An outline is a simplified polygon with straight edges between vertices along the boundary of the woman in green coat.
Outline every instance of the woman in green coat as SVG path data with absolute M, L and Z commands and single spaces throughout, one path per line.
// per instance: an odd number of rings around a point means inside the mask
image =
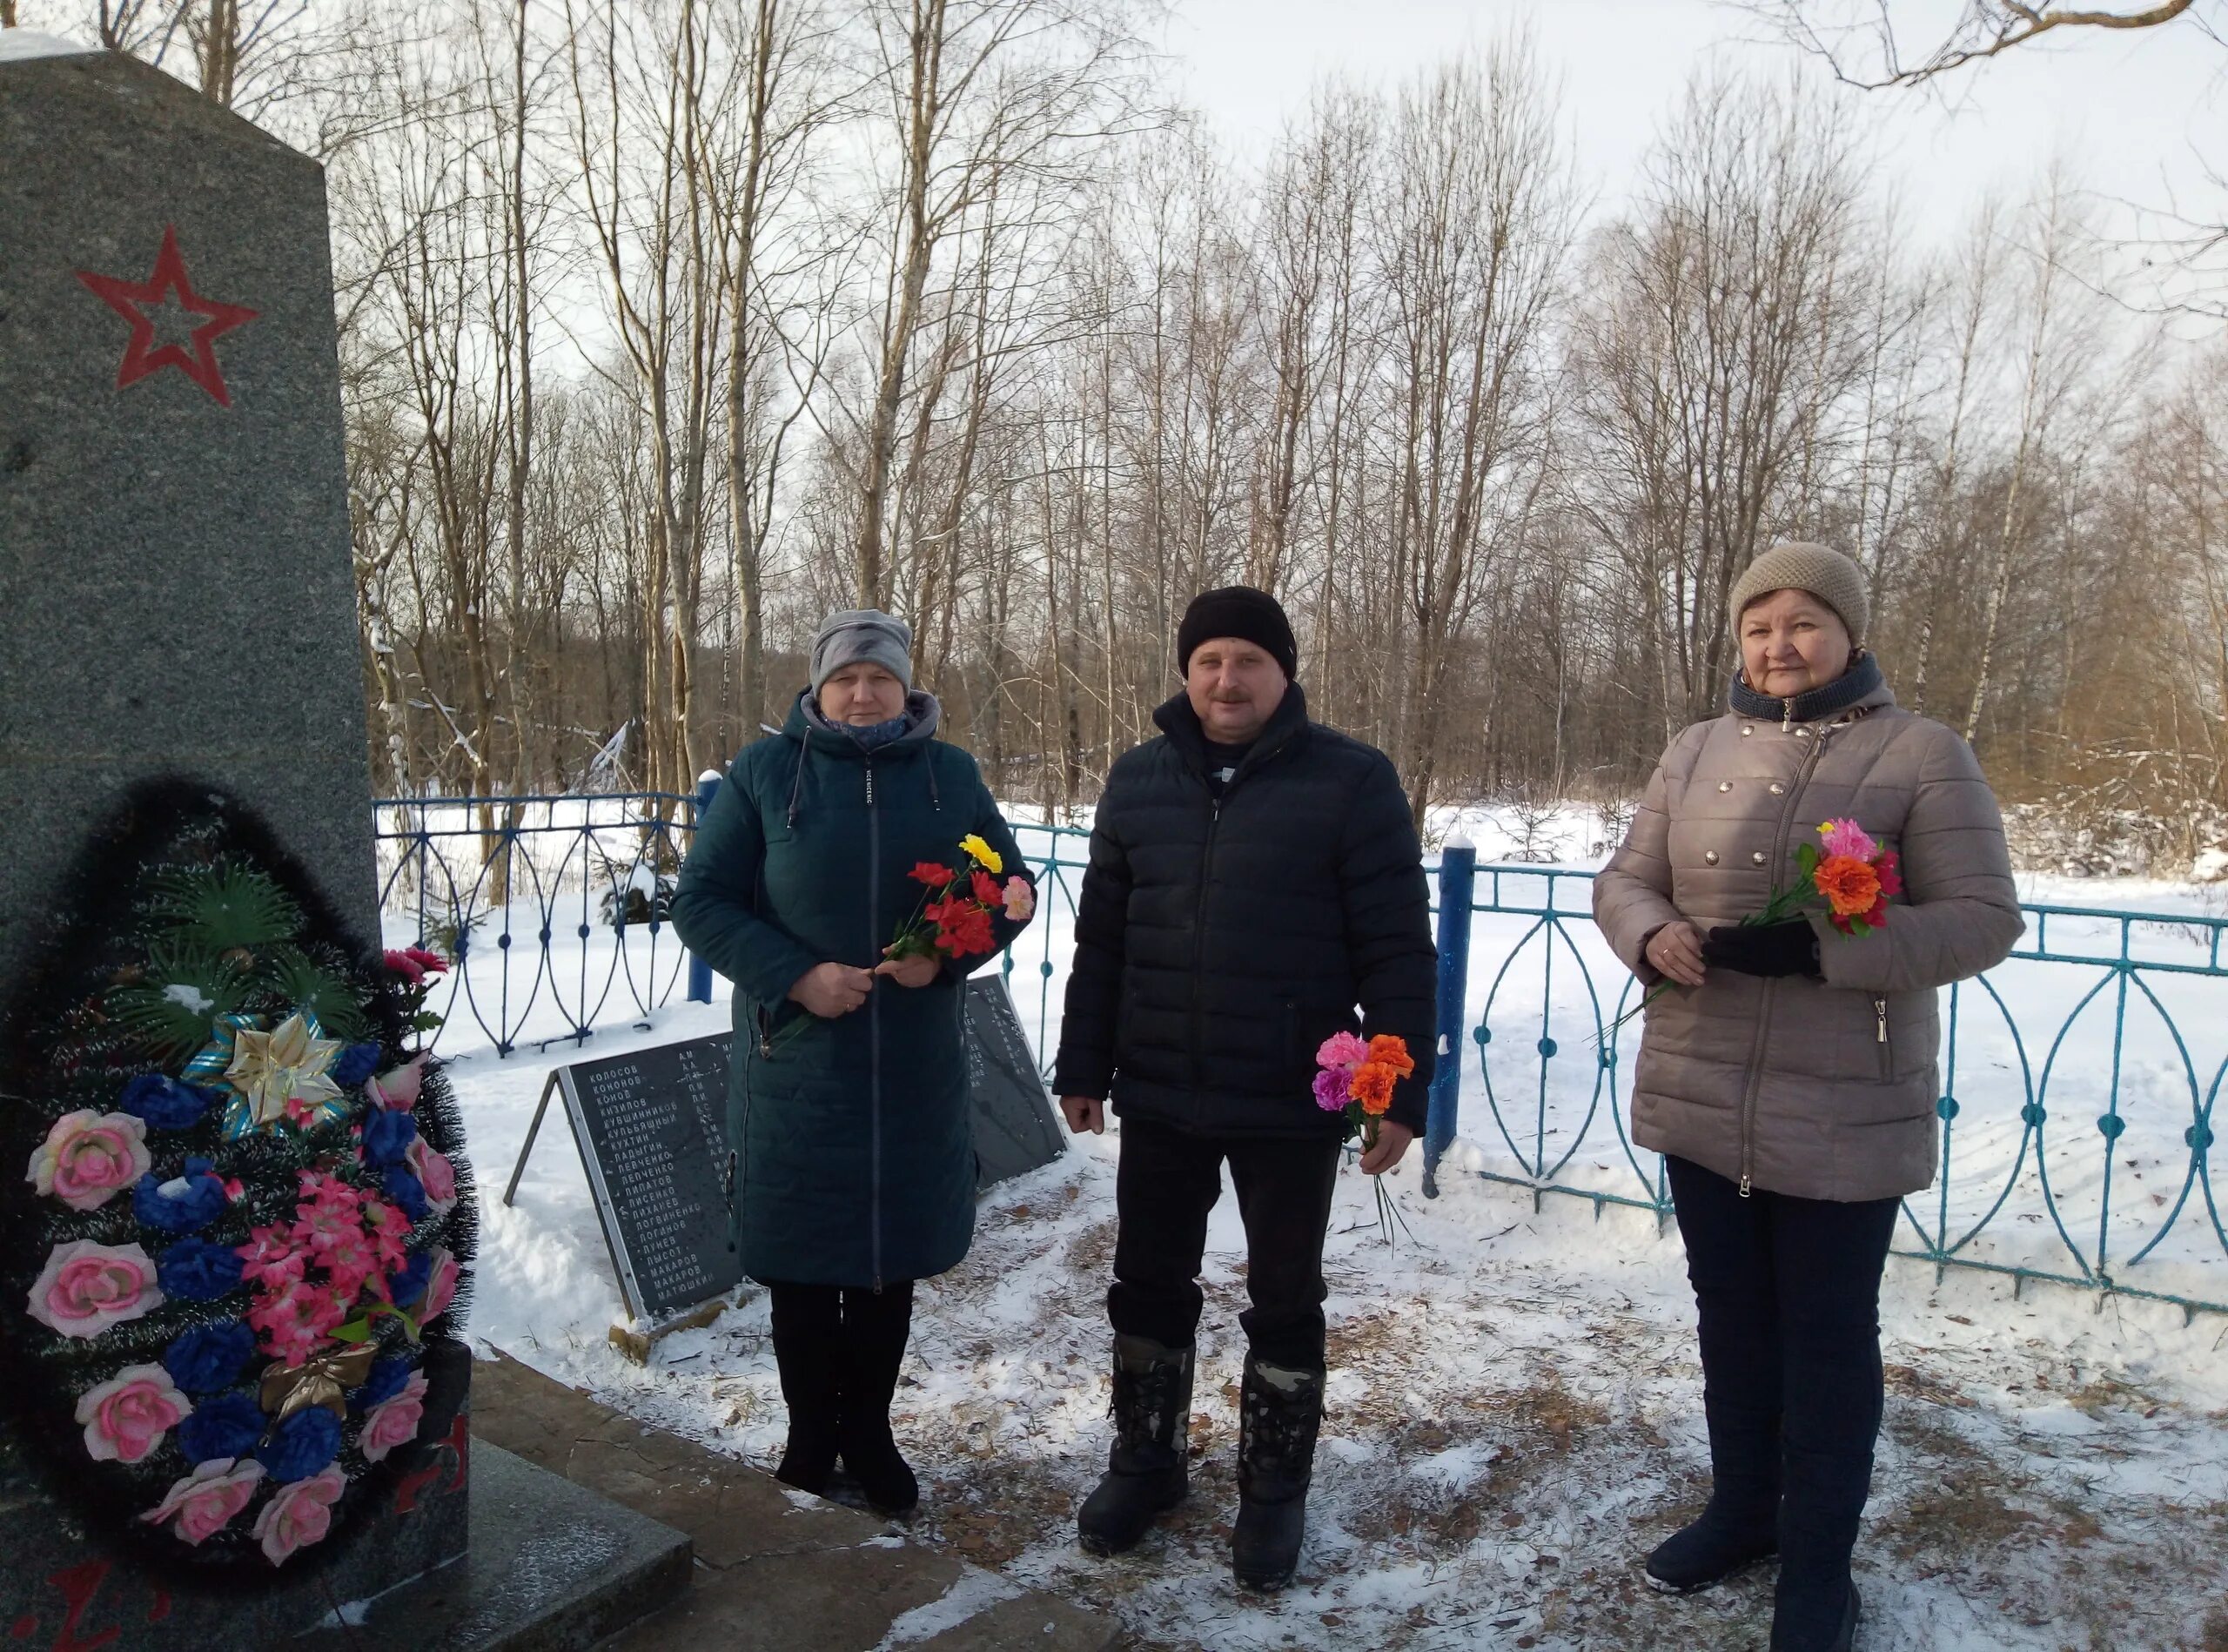
M 832 614 L 812 641 L 809 689 L 799 696 L 782 732 L 740 753 L 703 821 L 681 871 L 672 917 L 683 943 L 733 983 L 734 1051 L 727 1123 L 734 1233 L 744 1273 L 768 1286 L 775 1346 L 790 1426 L 779 1478 L 815 1494 L 825 1489 L 838 1455 L 875 1507 L 902 1513 L 917 1503 L 917 1482 L 889 1434 L 889 1410 L 909 1328 L 913 1282 L 956 1265 L 971 1243 L 976 1184 L 963 1031 L 963 978 L 1018 935 L 1035 898 L 1010 833 L 969 755 L 936 739 L 937 702 L 910 687 L 910 629 L 893 617 L 867 609 Z M 995 876 L 994 919 L 965 957 L 886 956 L 899 927 L 922 907 L 927 885 L 914 874 L 925 864 L 969 873 L 968 838 Z

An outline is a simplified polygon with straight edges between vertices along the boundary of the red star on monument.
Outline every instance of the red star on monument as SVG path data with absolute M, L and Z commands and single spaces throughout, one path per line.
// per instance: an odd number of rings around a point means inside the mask
M 214 339 L 258 316 L 258 311 L 218 303 L 193 292 L 178 244 L 174 226 L 166 225 L 160 252 L 148 280 L 140 284 L 79 270 L 77 279 L 131 325 L 131 331 L 116 381 L 119 390 L 169 366 L 177 366 L 222 406 L 230 407 L 230 398 L 213 351 Z M 176 342 L 155 343 L 155 320 L 140 306 L 171 301 L 190 313 L 205 319 L 191 332 L 191 349 Z

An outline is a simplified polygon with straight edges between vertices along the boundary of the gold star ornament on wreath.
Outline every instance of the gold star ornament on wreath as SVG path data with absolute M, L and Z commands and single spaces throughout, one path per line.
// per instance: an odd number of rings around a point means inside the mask
M 340 1116 L 346 1110 L 341 1088 L 330 1076 L 330 1069 L 346 1047 L 344 1041 L 324 1038 L 315 1017 L 299 1010 L 265 1031 L 258 1025 L 259 1017 L 229 1014 L 218 1017 L 211 1041 L 188 1064 L 186 1082 L 228 1089 L 222 1125 L 227 1140 L 291 1121 L 305 1127 Z

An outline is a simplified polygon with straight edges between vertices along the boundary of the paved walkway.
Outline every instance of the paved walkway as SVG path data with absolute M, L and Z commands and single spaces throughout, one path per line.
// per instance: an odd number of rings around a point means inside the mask
M 648 1427 L 505 1356 L 474 1367 L 473 1434 L 690 1536 L 695 1546 L 695 1585 L 687 1596 L 608 1643 L 624 1652 L 876 1652 L 902 1648 L 936 1652 L 1115 1652 L 1122 1638 L 1115 1622 L 909 1541 L 894 1527 L 856 1510 L 789 1491 L 766 1474 L 678 1436 Z

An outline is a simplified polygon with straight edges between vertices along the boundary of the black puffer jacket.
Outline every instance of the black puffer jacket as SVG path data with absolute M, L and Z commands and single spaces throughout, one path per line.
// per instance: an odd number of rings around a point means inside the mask
M 1419 840 L 1393 765 L 1373 748 L 1307 720 L 1305 696 L 1294 684 L 1218 801 L 1207 782 L 1205 737 L 1188 700 L 1179 695 L 1155 713 L 1164 735 L 1130 750 L 1114 765 L 1098 809 L 1077 915 L 1076 946 L 1053 1085 L 1059 1094 L 1111 1098 L 1115 1111 L 1207 1134 L 1336 1135 L 1342 1125 L 1316 1106 L 1311 1092 L 1318 1045 L 1339 1029 L 1403 1037 L 1417 1070 L 1398 1090 L 1388 1118 L 1420 1132 L 1435 1038 L 1435 957 Z

